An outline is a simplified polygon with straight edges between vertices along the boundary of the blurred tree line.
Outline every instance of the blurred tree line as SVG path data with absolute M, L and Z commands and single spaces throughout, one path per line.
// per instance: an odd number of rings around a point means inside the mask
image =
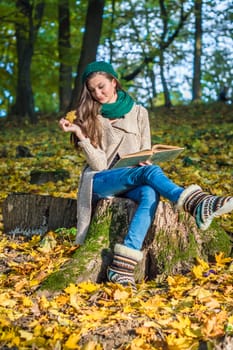
M 37 122 L 38 113 L 56 112 L 61 114 L 74 107 L 80 92 L 82 71 L 87 63 L 96 59 L 111 61 L 119 74 L 124 87 L 139 101 L 152 108 L 157 105 L 171 106 L 180 103 L 217 100 L 222 95 L 227 100 L 227 94 L 231 94 L 233 69 L 231 62 L 233 57 L 233 13 L 231 0 L 140 0 L 0 0 L 0 34 L 0 97 L 1 115 L 14 115 L 19 121 L 28 118 L 33 123 Z

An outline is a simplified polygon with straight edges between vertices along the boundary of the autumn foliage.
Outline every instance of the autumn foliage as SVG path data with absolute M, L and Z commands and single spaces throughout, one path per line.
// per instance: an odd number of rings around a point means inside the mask
M 170 276 L 161 284 L 156 281 L 145 282 L 138 285 L 138 292 L 133 295 L 130 289 L 109 283 L 103 284 L 94 284 L 88 281 L 77 284 L 71 284 L 65 289 L 55 293 L 41 288 L 47 277 L 62 266 L 78 248 L 72 244 L 75 231 L 62 229 L 55 232 L 50 231 L 43 237 L 36 235 L 30 238 L 5 234 L 1 223 L 0 260 L 0 349 L 68 350 L 73 349 L 91 350 L 112 349 L 137 350 L 141 349 L 170 350 L 196 350 L 205 345 L 209 349 L 218 349 L 222 341 L 231 342 L 233 334 L 233 258 L 224 256 L 221 251 L 210 261 L 204 261 L 197 257 L 196 264 L 187 274 Z M 159 110 L 151 116 L 153 142 L 177 144 L 186 147 L 185 154 L 173 164 L 165 165 L 164 169 L 179 184 L 197 183 L 216 194 L 232 193 L 232 161 L 233 147 L 232 116 L 230 106 L 216 104 L 212 106 L 179 107 L 171 110 Z M 83 156 L 75 152 L 69 142 L 69 135 L 62 133 L 58 127 L 56 118 L 43 116 L 37 126 L 23 125 L 19 126 L 9 121 L 0 121 L 1 133 L 0 155 L 1 159 L 1 203 L 10 192 L 40 193 L 75 198 Z M 63 181 L 49 182 L 40 185 L 30 184 L 30 172 L 35 169 L 52 170 L 67 169 L 71 176 Z M 233 231 L 232 214 L 224 216 L 219 222 L 230 236 Z M 16 157 L 16 151 L 18 144 L 30 148 L 31 157 Z

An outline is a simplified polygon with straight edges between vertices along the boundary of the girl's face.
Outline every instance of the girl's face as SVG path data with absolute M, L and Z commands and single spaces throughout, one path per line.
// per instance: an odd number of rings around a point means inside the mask
M 89 92 L 90 92 L 92 97 L 98 102 L 101 104 L 111 103 L 116 102 L 117 98 L 116 85 L 117 84 L 115 79 L 114 78 L 111 80 L 104 75 L 98 73 L 89 79 L 87 84 Z

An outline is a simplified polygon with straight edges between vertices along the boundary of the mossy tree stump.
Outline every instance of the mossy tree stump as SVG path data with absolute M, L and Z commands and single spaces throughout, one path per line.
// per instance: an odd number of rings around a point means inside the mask
M 146 237 L 143 247 L 143 260 L 138 266 L 135 274 L 137 282 L 144 280 L 159 279 L 166 277 L 169 274 L 183 273 L 189 270 L 195 262 L 197 257 L 207 260 L 212 259 L 216 253 L 222 251 L 228 256 L 231 251 L 231 243 L 230 238 L 222 228 L 215 221 L 208 230 L 203 232 L 197 229 L 194 219 L 189 215 L 185 213 L 179 213 L 170 203 L 164 202 L 160 202 L 152 225 Z M 128 199 L 116 198 L 112 198 L 99 201 L 94 214 L 87 237 L 83 245 L 78 248 L 70 261 L 63 266 L 60 270 L 49 277 L 44 283 L 43 288 L 54 289 L 59 289 L 63 288 L 72 282 L 75 283 L 87 280 L 95 282 L 102 282 L 106 281 L 106 270 L 112 259 L 112 251 L 115 243 L 122 243 L 126 234 L 129 223 L 136 209 L 136 204 L 132 201 Z

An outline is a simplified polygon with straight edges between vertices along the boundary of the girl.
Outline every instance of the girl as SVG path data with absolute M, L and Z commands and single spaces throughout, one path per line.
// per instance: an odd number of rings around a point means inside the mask
M 131 222 L 123 244 L 116 244 L 114 248 L 114 256 L 113 261 L 107 272 L 108 281 L 130 286 L 135 290 L 134 269 L 136 265 L 142 258 L 141 250 L 145 236 L 153 220 L 160 196 L 164 197 L 177 204 L 178 209 L 182 209 L 190 213 L 195 219 L 198 227 L 204 230 L 208 228 L 215 216 L 230 212 L 233 208 L 233 197 L 220 197 L 205 193 L 198 185 L 192 185 L 185 189 L 174 184 L 163 172 L 159 166 L 141 162 L 137 167 L 130 167 L 111 169 L 112 165 L 123 155 L 151 148 L 151 140 L 148 113 L 144 107 L 137 105 L 134 101 L 122 88 L 117 78 L 117 74 L 110 63 L 99 61 L 88 64 L 83 74 L 83 86 L 77 108 L 75 112 L 76 118 L 72 123 L 63 117 L 59 123 L 63 131 L 71 133 L 71 138 L 76 148 L 80 148 L 86 157 L 87 165 L 82 174 L 79 186 L 77 209 L 78 229 L 75 243 L 83 244 L 90 223 L 92 202 L 111 196 L 118 196 L 130 198 L 139 204 Z

